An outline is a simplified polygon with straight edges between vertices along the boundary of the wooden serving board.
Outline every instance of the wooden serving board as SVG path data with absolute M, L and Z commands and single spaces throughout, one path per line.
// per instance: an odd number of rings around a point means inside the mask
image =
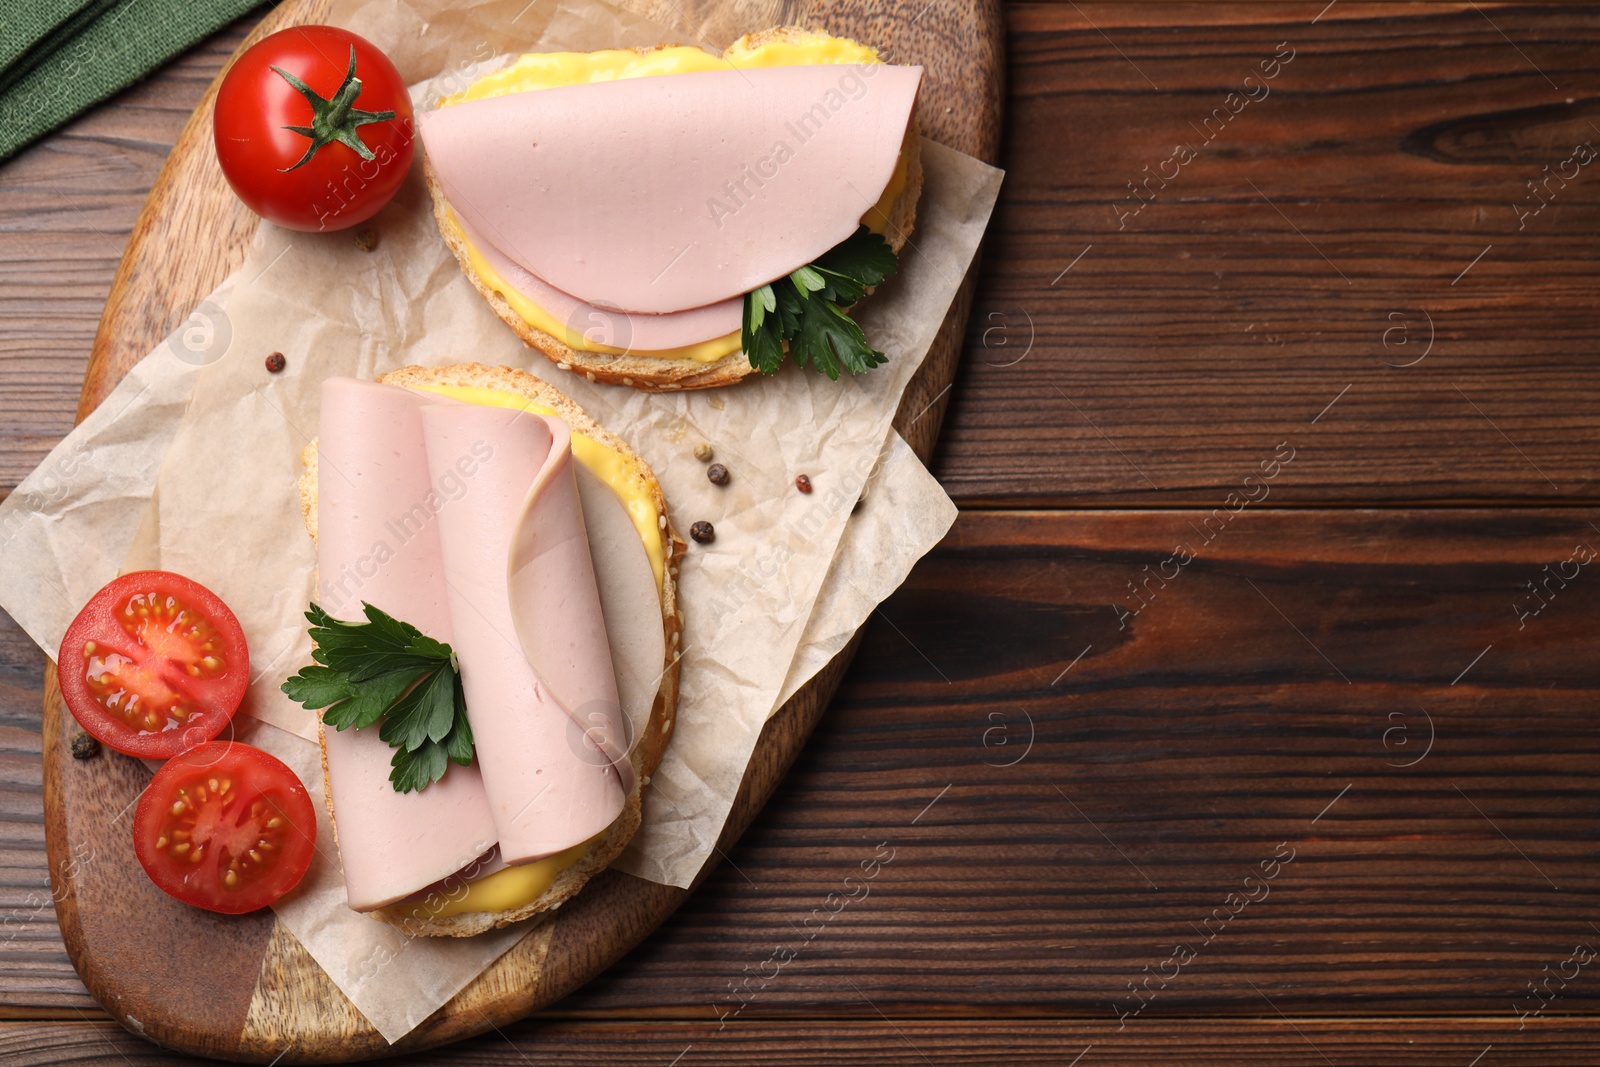
M 671 914 L 689 892 L 607 870 L 417 1029 L 393 1047 L 368 1025 L 270 911 L 231 918 L 186 908 L 153 889 L 132 855 L 127 813 L 150 777 L 138 762 L 108 751 L 89 761 L 73 761 L 69 747 L 77 726 L 62 705 L 53 662 L 46 672 L 43 729 L 45 828 L 57 913 L 68 952 L 90 992 L 131 1031 L 184 1052 L 257 1062 L 302 1063 L 345 1061 L 431 1047 L 498 1027 L 561 998 L 612 964 Z M 666 24 L 684 24 L 703 40 L 724 45 L 742 33 L 784 23 L 812 26 L 878 46 L 896 62 L 926 65 L 919 117 L 924 134 L 992 163 L 998 154 L 1004 33 L 996 0 L 885 0 L 867 10 L 841 0 L 687 0 L 625 0 L 623 5 Z M 78 417 L 93 410 L 125 374 L 241 263 L 257 221 L 226 188 L 211 147 L 214 82 L 187 124 L 137 221 L 108 298 L 84 381 Z M 772 718 L 763 731 L 720 842 L 723 851 L 744 831 L 792 762 L 835 691 L 855 649 L 855 641 Z M 907 390 L 895 425 L 925 462 L 933 449 L 961 349 L 974 282 L 966 278 L 925 364 Z M 328 0 L 285 0 L 264 19 L 241 48 L 278 29 L 325 20 Z

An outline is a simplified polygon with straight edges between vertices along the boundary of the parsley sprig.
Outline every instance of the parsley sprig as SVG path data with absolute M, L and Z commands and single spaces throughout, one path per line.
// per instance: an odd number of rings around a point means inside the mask
M 445 775 L 449 761 L 468 766 L 473 758 L 473 745 L 457 660 L 450 646 L 422 634 L 416 627 L 396 619 L 370 604 L 363 603 L 367 623 L 354 623 L 335 619 L 313 602 L 307 612 L 315 662 L 284 682 L 281 691 L 309 710 L 324 709 L 321 721 L 340 730 L 369 727 L 382 720 L 378 737 L 395 748 L 390 779 L 396 792 L 420 791 Z
M 861 328 L 845 310 L 897 269 L 897 258 L 884 239 L 863 225 L 851 236 L 812 263 L 745 295 L 741 341 L 750 364 L 764 374 L 776 373 L 786 352 L 797 365 L 813 367 L 836 381 L 842 368 L 855 375 L 887 362 L 887 356 L 868 345 Z

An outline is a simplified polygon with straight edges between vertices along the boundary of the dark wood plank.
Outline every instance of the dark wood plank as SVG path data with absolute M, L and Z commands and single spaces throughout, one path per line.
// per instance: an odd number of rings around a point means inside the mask
M 561 1016 L 698 1020 L 877 1015 L 860 997 L 897 1017 L 1080 1016 L 1110 1020 L 1139 1004 L 1127 987 L 1166 967 L 1180 941 L 1199 953 L 1143 1012 L 1143 1021 L 1182 1013 L 1254 1013 L 1252 983 L 1288 1014 L 1451 1012 L 1497 1016 L 1534 1008 L 1527 986 L 1559 968 L 1579 941 L 1595 945 L 1600 783 L 1594 628 L 1600 581 L 1586 565 L 1564 587 L 1545 570 L 1600 540 L 1585 512 L 1566 510 L 1276 511 L 1246 507 L 1203 547 L 1193 527 L 1219 529 L 1219 518 L 1200 512 L 970 513 L 867 628 L 860 654 L 831 710 L 755 825 L 682 908 L 615 968 L 555 1006 Z M 1199 553 L 1119 629 L 1119 610 L 1140 607 L 1130 591 L 1186 541 Z M 1283 843 L 1295 853 L 1257 900 L 1225 924 L 1219 913 Z M 1546 1013 L 1600 1010 L 1600 984 L 1584 969 Z M 0 974 L 0 1002 L 63 1004 L 68 978 L 58 973 L 47 997 Z M 36 833 L 38 810 L 19 789 L 5 834 Z M 6 715 L 31 710 L 37 668 L 22 666 Z M 1524 583 L 1549 581 L 1546 607 L 1519 622 L 1513 603 L 1534 604 Z M 24 859 L 23 876 L 44 884 L 36 859 Z M 874 856 L 893 856 L 863 882 Z M 19 957 L 0 945 L 0 971 Z
M 39 709 L 45 656 L 5 613 L 0 611 L 0 1005 L 98 1010 L 69 963 L 57 925 L 44 842 L 40 755 L 41 743 Z
M 531 1020 L 439 1052 L 403 1056 L 390 1061 L 398 1067 L 451 1064 L 463 1067 L 525 1067 L 530 1063 L 636 1067 L 641 1064 L 711 1065 L 872 1063 L 892 1067 L 1007 1064 L 1060 1067 L 1082 1053 L 1081 1064 L 1169 1064 L 1178 1067 L 1347 1067 L 1465 1067 L 1480 1055 L 1484 1067 L 1593 1063 L 1600 1044 L 1584 1020 L 1552 1019 L 1518 1031 L 1515 1020 L 1387 1018 L 1351 1021 L 1278 1016 L 1258 997 L 1256 1018 L 1151 1020 L 1118 1032 L 1079 1020 L 1026 1021 L 998 1018 L 946 1021 L 876 1017 L 869 1020 L 760 1022 L 717 1030 L 715 1025 L 661 1022 L 597 1023 Z M 109 1024 L 0 1023 L 0 1054 L 14 1067 L 182 1067 L 199 1061 L 161 1051 Z
M 1594 1062 L 1592 1024 L 1557 1013 L 1594 1011 L 1588 969 L 1520 1033 L 1513 1008 L 1590 933 L 1596 805 L 1591 576 L 1586 570 L 1520 631 L 1512 605 L 1585 535 L 1586 511 L 1276 515 L 1251 509 L 1119 632 L 1110 600 L 1162 562 L 1195 514 L 964 517 L 955 539 L 876 620 L 843 696 L 757 826 L 683 911 L 609 974 L 538 1021 L 462 1047 L 466 1062 L 513 1062 L 552 1049 L 558 1062 L 716 1057 L 968 1059 L 1105 1057 L 1180 1062 L 1327 1062 L 1249 990 L 1253 982 L 1336 1062 L 1473 1062 Z M 1394 146 L 1397 131 L 1549 102 L 1545 86 L 1476 12 L 1420 7 L 1386 12 L 1342 2 L 1301 37 L 1320 4 L 1211 7 L 1012 7 L 1013 101 L 1007 198 L 954 407 L 941 476 L 967 500 L 1195 502 L 1218 507 L 1282 438 L 1301 450 L 1272 488 L 1272 503 L 1534 498 L 1539 477 L 1484 420 L 1468 433 L 1458 384 L 1571 499 L 1590 499 L 1592 370 L 1574 357 L 1591 334 L 1592 253 L 1567 235 L 1591 231 L 1594 199 L 1580 178 L 1528 227 L 1553 224 L 1473 294 L 1457 295 L 1496 261 L 1501 242 L 1453 288 L 1440 264 L 1483 225 L 1515 226 L 1508 196 L 1569 130 L 1525 115 L 1433 131 L 1443 160 Z M 82 225 L 128 201 L 117 250 L 156 165 L 131 187 L 124 127 L 86 145 L 107 184 L 53 210 L 0 167 L 2 436 L 31 425 L 0 448 L 10 483 L 67 427 L 99 297 L 41 297 L 40 248 L 106 289 L 116 256 Z M 0 1007 L 71 1014 L 87 1001 L 56 940 L 53 914 L 26 897 L 46 886 L 35 778 L 40 657 L 5 619 L 0 642 L 0 921 L 21 920 L 0 948 Z M 1245 56 L 1280 25 L 1310 43 L 1263 100 L 1136 221 L 1143 245 L 1114 246 L 1106 191 L 1150 162 L 1131 142 L 1203 114 L 1232 83 L 1196 64 Z M 1111 1005 L 1136 1003 L 1126 984 L 1162 967 L 1187 925 L 1203 922 L 1292 825 L 1306 823 L 1348 783 L 1293 863 L 1120 1035 Z M 4 1062 L 178 1062 L 112 1027 L 0 1027 Z M 1496 24 L 1563 87 L 1593 53 L 1589 13 L 1487 8 Z M 1354 280 L 1347 300 L 1310 283 L 1318 258 L 1280 220 L 1241 224 L 1244 203 L 1216 191 L 1255 157 L 1291 194 L 1249 175 Z M 911 821 L 911 845 L 816 938 L 795 932 L 872 846 Z M 1054 246 L 1077 234 L 1096 246 L 1055 288 L 1082 281 L 1103 249 L 1117 269 L 1065 297 L 1046 293 L 1046 323 L 1024 363 L 1015 360 L 1025 301 L 1077 253 Z M 1096 136 L 1097 113 L 1124 124 L 1126 176 L 1093 152 L 1052 164 L 1046 142 L 1018 138 L 1071 116 L 1074 137 Z M 1390 310 L 1454 315 L 1427 361 L 1402 370 L 1412 351 L 1382 344 Z M 719 1036 L 715 1016 L 739 1005 L 727 987 L 803 939 L 804 948 Z M 1352 194 L 1371 224 L 1344 230 L 1327 160 L 1353 154 L 1372 176 Z M 1164 88 L 1174 64 L 1191 74 L 1161 107 L 1089 20 Z M 1484 1012 L 1476 1018 L 1355 1022 L 1297 1013 Z M 1355 93 L 1365 56 L 1383 55 L 1383 91 Z M 597 1021 L 622 1016 L 708 1020 L 623 1028 Z M 983 766 L 1012 759 L 1028 720 L 1037 745 L 1016 767 Z M 1428 725 L 1411 707 L 1433 716 L 1436 746 L 1409 768 Z M 1216 1023 L 1180 1014 L 1200 1010 L 1262 1016 Z M 1100 632 L 1108 634 L 1053 687 L 1049 682 Z M 1384 278 L 1421 298 L 1387 306 Z M 823 1012 L 860 1018 L 814 1025 L 785 1018 Z M 1273 162 L 1291 134 L 1308 161 Z M 1012 1015 L 1078 1015 L 1077 1023 L 1041 1025 Z M 1055 381 L 1082 410 L 1043 403 Z M 1348 687 L 1277 608 L 1352 679 Z M 1305 59 L 1334 72 L 1320 95 Z M 1316 424 L 1309 422 L 1347 381 L 1353 388 Z M 914 1050 L 860 996 L 893 1016 Z M 1510 425 L 1477 389 L 1509 404 Z M 50 181 L 84 171 L 62 159 Z M 1047 356 L 1052 374 L 1019 377 Z
M 711 883 L 622 967 L 564 1003 L 572 1009 L 731 1011 L 777 949 L 800 948 L 800 958 L 751 1000 L 743 1014 L 872 1014 L 840 991 L 852 986 L 890 1013 L 1107 1013 L 1186 941 L 1201 952 L 1149 1011 L 1236 1011 L 1258 985 L 1287 1012 L 1508 1011 L 1580 941 L 1600 942 L 1592 911 L 1600 879 L 1593 861 L 1600 811 L 1594 620 L 1600 584 L 1586 568 L 1520 631 L 1511 605 L 1543 568 L 1600 539 L 1583 515 L 1560 512 L 1246 512 L 1119 630 L 1114 603 L 1135 604 L 1127 590 L 1205 520 L 1196 514 L 963 515 L 952 537 L 882 609 L 834 706 L 771 805 Z M 1208 920 L 1283 841 L 1298 855 L 1256 903 L 1203 948 Z M 869 891 L 824 926 L 814 917 L 883 840 L 898 852 Z M 1562 1010 L 1594 1009 L 1600 983 L 1573 982 L 1559 997 Z
M 967 371 L 940 404 L 953 404 L 952 426 L 937 472 L 962 501 L 1212 504 L 1251 451 L 1314 417 L 1347 383 L 1352 388 L 1318 425 L 1330 448 L 1281 498 L 1313 502 L 1593 499 L 1597 391 L 1584 345 L 1593 337 L 1594 252 L 1580 236 L 1593 230 L 1596 196 L 1588 167 L 1520 234 L 1512 205 L 1561 149 L 1592 135 L 1597 15 L 1578 6 L 1515 8 L 1443 5 L 1364 6 L 1343 0 L 1315 24 L 1321 4 L 1159 5 L 1015 4 L 1008 8 L 1012 67 L 1004 164 L 1010 169 L 968 342 Z M 240 32 L 235 30 L 0 170 L 0 396 L 0 483 L 14 484 L 70 424 L 87 345 L 120 250 L 165 149 Z M 1266 99 L 1248 106 L 1166 192 L 1119 233 L 1113 205 L 1255 65 L 1285 39 L 1297 50 Z M 1351 287 L 1246 183 L 1250 180 L 1353 280 Z M 1425 335 L 1432 315 L 1437 347 L 1422 364 L 1403 370 Z M 1496 246 L 1454 287 L 1449 281 L 1490 243 Z M 1089 244 L 1095 248 L 1053 287 L 1049 283 Z M 1523 54 L 1561 87 L 1553 91 Z
M 1350 390 L 1316 427 L 1320 453 L 1281 488 L 1282 499 L 1303 503 L 1595 500 L 1600 494 L 1600 369 L 1593 361 L 1600 183 L 1592 164 L 1552 180 L 1545 210 L 1520 224 L 1514 205 L 1537 206 L 1526 186 L 1600 136 L 1600 13 L 1591 8 L 1421 5 L 1373 8 L 1342 1 L 1313 26 L 1322 3 L 1237 5 L 1014 4 L 1009 9 L 1009 95 L 1003 157 L 1008 170 L 937 474 L 963 502 L 1210 505 L 1253 464 L 1256 451 L 1301 430 L 1348 386 Z M 1258 64 L 1281 50 L 1294 58 L 1263 84 Z M 1224 104 L 1253 72 L 1256 102 Z M 1164 165 L 1180 142 L 1200 147 L 1190 163 Z

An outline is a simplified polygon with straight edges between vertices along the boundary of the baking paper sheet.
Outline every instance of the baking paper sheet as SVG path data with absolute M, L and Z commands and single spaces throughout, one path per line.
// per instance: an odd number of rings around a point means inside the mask
M 871 341 L 891 356 L 886 367 L 838 382 L 792 368 L 730 388 L 682 394 L 647 394 L 588 382 L 555 368 L 498 320 L 459 271 L 434 227 L 418 171 L 374 222 L 378 248 L 363 253 L 348 234 L 306 235 L 263 224 L 241 270 L 123 382 L 0 507 L 0 605 L 51 655 L 77 608 L 125 563 L 180 571 L 214 589 L 237 611 L 251 644 L 253 678 L 244 709 L 266 724 L 251 735 L 299 770 L 320 797 L 315 715 L 286 700 L 277 687 L 310 658 L 302 613 L 312 596 L 314 550 L 302 527 L 297 489 L 300 452 L 316 435 L 319 382 L 330 375 L 376 376 L 396 367 L 473 361 L 521 367 L 554 383 L 639 451 L 657 472 L 679 532 L 703 518 L 718 528 L 715 544 L 692 547 L 681 568 L 679 594 L 685 617 L 680 703 L 674 737 L 646 795 L 644 826 L 616 866 L 641 877 L 686 887 L 711 854 L 764 722 L 829 659 L 953 522 L 954 507 L 889 425 L 904 387 L 925 354 L 984 231 L 1001 172 L 925 139 L 925 182 L 913 245 L 859 317 Z M 345 908 L 331 833 L 321 812 L 323 850 L 302 888 L 277 906 L 279 917 L 373 1025 L 391 1042 L 414 1028 L 528 931 L 527 925 L 471 939 L 413 939 Z M 369 35 L 410 78 L 440 71 L 453 83 L 496 54 L 519 50 L 581 49 L 686 40 L 684 36 L 593 2 L 465 4 L 384 2 L 340 4 L 331 20 Z M 708 441 L 734 476 L 727 487 L 711 486 L 691 449 Z M 287 370 L 268 376 L 262 361 L 273 350 L 285 353 Z M 792 484 L 803 471 L 816 492 L 802 496 Z M 455 83 L 418 91 L 424 102 Z

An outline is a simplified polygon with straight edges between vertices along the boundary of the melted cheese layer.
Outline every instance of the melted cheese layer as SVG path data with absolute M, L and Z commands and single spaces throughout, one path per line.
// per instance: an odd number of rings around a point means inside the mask
M 806 31 L 798 41 L 774 40 L 752 47 L 747 36 L 734 44 L 722 58 L 690 46 L 663 47 L 642 54 L 630 49 L 526 54 L 505 68 L 480 78 L 462 92 L 441 99 L 440 106 L 554 87 L 631 78 L 743 68 L 795 66 L 822 64 L 868 64 L 881 62 L 875 49 L 847 39 Z
M 591 839 L 562 852 L 531 862 L 508 867 L 455 888 L 441 901 L 430 894 L 429 900 L 407 907 L 398 904 L 392 908 L 396 913 L 420 920 L 440 919 L 471 912 L 500 912 L 513 910 L 531 902 L 547 891 L 562 871 L 576 863 L 591 843 Z

